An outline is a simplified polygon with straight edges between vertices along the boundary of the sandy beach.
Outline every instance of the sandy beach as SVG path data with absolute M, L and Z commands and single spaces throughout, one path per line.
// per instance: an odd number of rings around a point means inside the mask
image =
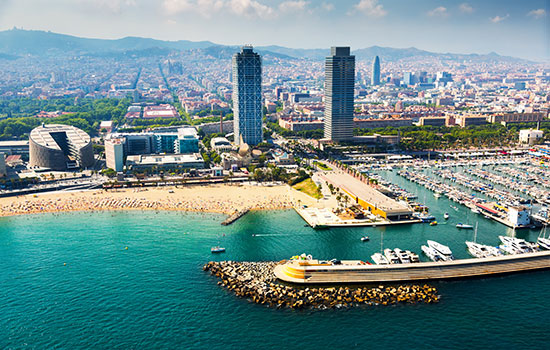
M 249 207 L 253 210 L 272 210 L 292 208 L 294 203 L 311 205 L 315 204 L 316 200 L 285 185 L 274 186 L 230 185 L 209 185 L 207 186 L 165 187 L 142 189 L 135 189 L 101 190 L 77 192 L 55 192 L 14 197 L 0 198 L 0 216 L 10 216 L 27 214 L 80 211 L 129 210 L 170 210 L 208 212 L 230 214 L 238 210 Z

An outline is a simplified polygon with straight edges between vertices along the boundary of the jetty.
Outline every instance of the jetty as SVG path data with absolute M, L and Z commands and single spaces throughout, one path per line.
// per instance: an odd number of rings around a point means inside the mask
M 299 288 L 278 283 L 273 271 L 278 262 L 243 262 L 227 261 L 215 262 L 211 261 L 203 266 L 203 271 L 208 271 L 219 279 L 218 285 L 223 286 L 240 297 L 245 298 L 255 303 L 277 308 L 290 308 L 294 309 L 311 308 L 324 309 L 356 306 L 361 305 L 393 305 L 399 303 L 405 304 L 422 303 L 434 303 L 439 301 L 439 296 L 436 288 L 427 284 L 421 285 L 380 285 L 368 287 L 333 287 Z
M 424 262 L 412 264 L 372 265 L 359 261 L 342 261 L 337 264 L 329 262 L 323 262 L 316 260 L 303 261 L 299 260 L 293 260 L 279 264 L 274 268 L 274 272 L 279 280 L 299 284 L 339 284 L 362 283 L 408 282 L 442 280 L 477 277 L 482 277 L 521 272 L 546 269 L 550 268 L 550 251 L 538 252 L 494 257 L 467 259 L 439 262 Z
M 238 220 L 238 219 L 242 217 L 250 211 L 250 207 L 247 207 L 247 208 L 240 210 L 238 210 L 227 218 L 220 224 L 226 226 L 231 224 Z

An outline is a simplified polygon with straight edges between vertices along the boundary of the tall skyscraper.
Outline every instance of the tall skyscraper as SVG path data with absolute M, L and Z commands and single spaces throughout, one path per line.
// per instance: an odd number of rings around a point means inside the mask
M 376 56 L 373 62 L 372 66 L 371 85 L 380 85 L 380 60 L 378 56 Z
M 350 55 L 350 47 L 331 47 L 331 56 L 326 57 L 325 66 L 325 108 L 324 137 L 334 141 L 339 141 L 348 140 L 353 138 L 354 91 L 355 79 L 355 56 Z
M 243 46 L 241 52 L 234 55 L 232 64 L 233 70 L 233 101 L 234 123 L 234 137 L 236 144 L 243 142 L 250 145 L 255 145 L 263 141 L 262 118 L 262 97 L 261 90 L 262 74 L 261 59 L 260 55 L 254 52 L 252 46 Z

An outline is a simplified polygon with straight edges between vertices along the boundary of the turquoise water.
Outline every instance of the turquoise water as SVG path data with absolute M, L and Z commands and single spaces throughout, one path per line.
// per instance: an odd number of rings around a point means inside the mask
M 398 247 L 418 251 L 426 239 L 434 239 L 451 247 L 457 257 L 468 258 L 463 241 L 473 238 L 473 231 L 459 231 L 454 226 L 457 221 L 479 223 L 478 242 L 498 244 L 497 236 L 508 232 L 504 226 L 485 220 L 463 208 L 455 212 L 445 198 L 435 199 L 431 193 L 392 174 L 387 175 L 423 197 L 441 223 L 437 226 L 419 225 L 382 228 L 354 228 L 316 231 L 304 226 L 304 222 L 292 211 L 250 213 L 231 226 L 221 227 L 221 215 L 165 212 L 70 213 L 55 216 L 50 214 L 0 219 L 0 348 L 74 349 L 91 348 L 265 349 L 291 348 L 310 349 L 385 347 L 390 348 L 403 347 L 428 349 L 451 348 L 547 348 L 547 332 L 550 313 L 546 306 L 550 288 L 550 271 L 537 272 L 486 279 L 434 283 L 442 295 L 441 303 L 433 305 L 403 305 L 330 310 L 275 310 L 236 297 L 216 284 L 217 280 L 200 269 L 208 260 L 279 260 L 304 252 L 323 258 L 367 258 L 380 249 L 380 240 L 383 233 L 385 247 Z M 224 255 L 211 255 L 209 248 L 219 242 L 228 249 Z M 521 231 L 520 236 L 534 240 L 538 231 Z M 452 215 L 447 225 L 441 217 L 446 210 Z M 372 241 L 363 244 L 359 237 L 369 234 Z

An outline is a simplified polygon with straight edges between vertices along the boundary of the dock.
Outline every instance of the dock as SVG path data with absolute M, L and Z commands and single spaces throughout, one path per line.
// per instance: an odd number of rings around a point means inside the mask
M 250 207 L 240 210 L 237 211 L 231 215 L 225 220 L 220 224 L 224 226 L 230 225 L 246 214 L 250 211 Z
M 422 221 L 416 218 L 399 220 L 389 220 L 378 217 L 374 218 L 370 217 L 363 219 L 343 219 L 334 214 L 330 208 L 302 208 L 294 207 L 295 210 L 310 227 L 315 228 L 327 228 L 350 227 L 370 227 L 394 225 L 408 224 L 421 223 Z
M 424 262 L 412 264 L 370 265 L 357 261 L 343 261 L 340 265 L 313 264 L 304 264 L 296 260 L 277 265 L 274 270 L 276 277 L 286 282 L 301 284 L 339 284 L 362 283 L 405 282 L 442 280 L 491 276 L 537 270 L 550 269 L 550 251 L 538 252 L 477 259 L 465 259 L 442 262 Z

